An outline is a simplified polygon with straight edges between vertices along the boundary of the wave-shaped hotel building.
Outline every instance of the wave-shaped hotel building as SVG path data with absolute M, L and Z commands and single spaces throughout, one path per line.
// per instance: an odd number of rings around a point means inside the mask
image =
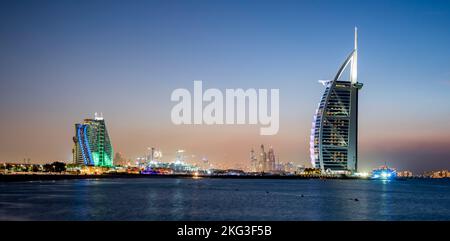
M 104 120 L 102 116 L 97 116 L 96 112 L 94 119 L 86 119 L 81 123 L 75 124 L 75 135 L 73 138 L 74 143 L 73 150 L 73 159 L 75 164 L 81 164 L 93 166 L 102 166 L 106 167 L 113 166 L 113 149 Z
M 358 56 L 357 39 L 357 30 L 355 27 L 354 48 L 339 69 L 333 80 L 323 80 L 319 81 L 326 87 L 315 114 L 312 126 L 310 141 L 311 164 L 316 168 L 320 168 L 322 172 L 337 173 L 353 173 L 357 171 L 358 158 L 357 154 L 358 148 L 358 91 L 362 88 L 363 84 L 357 81 L 357 60 Z M 343 73 L 349 70 L 349 79 L 342 81 Z

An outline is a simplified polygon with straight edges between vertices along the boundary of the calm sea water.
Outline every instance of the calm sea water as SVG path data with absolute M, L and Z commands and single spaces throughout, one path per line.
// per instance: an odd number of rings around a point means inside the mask
M 450 180 L 415 180 L 393 181 L 355 180 L 279 180 L 257 179 L 250 180 L 242 179 L 206 179 L 141 178 L 137 179 L 64 180 L 58 181 L 0 183 L 0 220 L 7 220 L 450 220 Z

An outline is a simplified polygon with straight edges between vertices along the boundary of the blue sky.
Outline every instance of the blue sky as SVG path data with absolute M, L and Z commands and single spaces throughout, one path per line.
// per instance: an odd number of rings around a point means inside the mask
M 205 156 L 220 163 L 246 166 L 250 148 L 264 143 L 273 145 L 281 160 L 308 164 L 308 141 L 313 113 L 324 89 L 316 80 L 332 78 L 353 46 L 353 27 L 359 26 L 359 80 L 365 84 L 360 96 L 360 157 L 362 168 L 369 169 L 387 161 L 400 169 L 423 170 L 433 168 L 449 168 L 450 154 L 450 94 L 450 2 L 445 1 L 64 1 L 1 1 L 0 6 L 0 130 L 0 160 L 16 160 L 29 157 L 36 161 L 60 159 L 69 159 L 74 123 L 90 116 L 96 111 L 104 113 L 115 149 L 131 158 L 142 154 L 148 146 L 159 146 L 170 160 L 177 148 L 183 148 L 198 156 Z M 280 88 L 280 131 L 277 136 L 260 137 L 257 127 L 205 127 L 173 126 L 170 120 L 170 93 L 177 88 L 192 88 L 192 80 L 203 80 L 205 88 Z

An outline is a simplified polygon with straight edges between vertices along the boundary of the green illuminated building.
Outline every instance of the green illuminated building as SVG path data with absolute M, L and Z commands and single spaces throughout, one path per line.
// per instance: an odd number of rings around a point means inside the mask
M 74 144 L 73 151 L 73 160 L 75 164 L 81 164 L 95 166 L 102 166 L 106 167 L 113 166 L 113 149 L 106 127 L 104 119 L 96 113 L 94 119 L 85 119 L 83 123 L 79 123 L 75 124 L 75 135 L 73 138 Z

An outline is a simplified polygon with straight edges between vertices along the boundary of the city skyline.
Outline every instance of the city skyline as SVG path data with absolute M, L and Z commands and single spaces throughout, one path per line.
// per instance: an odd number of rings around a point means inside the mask
M 150 147 L 161 149 L 166 160 L 175 159 L 176 149 L 182 149 L 219 163 L 248 165 L 250 148 L 257 149 L 261 143 L 274 147 L 281 161 L 306 165 L 310 164 L 309 141 L 312 117 L 323 89 L 316 81 L 320 79 L 331 79 L 342 59 L 353 48 L 351 35 L 354 25 L 358 26 L 360 43 L 358 78 L 365 84 L 359 105 L 359 167 L 365 172 L 384 163 L 402 170 L 422 171 L 450 168 L 450 95 L 450 50 L 447 45 L 450 40 L 450 3 L 443 1 L 410 1 L 406 3 L 387 1 L 368 2 L 348 1 L 339 2 L 287 1 L 282 5 L 272 1 L 245 2 L 237 5 L 234 1 L 195 2 L 159 1 L 126 3 L 118 1 L 89 1 L 76 3 L 50 1 L 22 3 L 5 1 L 0 4 L 0 51 L 0 133 L 0 162 L 30 158 L 35 162 L 49 160 L 71 160 L 73 125 L 82 119 L 91 118 L 94 112 L 103 112 L 114 151 L 130 158 L 141 156 Z M 174 126 L 170 120 L 170 93 L 177 88 L 191 88 L 193 80 L 202 80 L 206 88 L 280 88 L 280 132 L 273 136 L 260 136 L 257 126 L 242 125 L 222 126 Z

